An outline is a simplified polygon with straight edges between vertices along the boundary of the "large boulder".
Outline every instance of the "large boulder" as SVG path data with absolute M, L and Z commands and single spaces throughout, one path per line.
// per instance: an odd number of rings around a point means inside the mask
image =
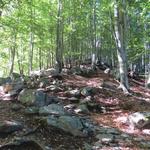
M 21 92 L 18 97 L 18 99 L 21 103 L 29 106 L 34 104 L 35 102 L 35 94 L 36 90 L 32 89 L 25 89 L 22 91 Z
M 83 128 L 84 128 L 81 120 L 79 120 L 81 119 L 75 116 L 61 116 L 58 118 L 51 116 L 50 115 L 47 119 L 47 124 L 51 126 L 53 126 L 64 131 L 69 133 L 73 135 L 74 136 L 76 136 L 83 137 L 87 135 L 84 133 L 83 132 Z
M 59 104 L 50 104 L 50 105 L 42 107 L 39 109 L 39 114 L 42 115 L 65 115 L 66 113 L 66 112 L 63 106 Z
M 18 100 L 23 104 L 29 106 L 36 106 L 41 107 L 47 105 L 48 105 L 54 102 L 58 102 L 58 99 L 54 96 L 50 96 L 45 93 L 44 92 L 40 90 L 30 89 L 23 89 L 25 90 L 21 91 L 18 97 Z

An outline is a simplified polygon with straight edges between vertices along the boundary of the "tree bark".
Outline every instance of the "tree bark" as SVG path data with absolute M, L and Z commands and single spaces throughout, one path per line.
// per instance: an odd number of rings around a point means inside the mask
M 58 0 L 58 8 L 57 21 L 56 36 L 56 62 L 55 67 L 58 71 L 60 73 L 62 69 L 62 63 L 63 65 L 62 60 L 63 62 L 62 57 L 62 45 L 63 43 L 61 37 L 62 39 L 62 15 L 61 17 L 62 11 L 62 0 Z
M 10 64 L 11 62 L 10 69 L 9 76 L 11 76 L 13 72 L 14 68 L 14 64 L 16 51 L 16 39 L 17 35 L 16 35 L 15 31 L 14 31 L 12 39 L 13 43 L 11 48 L 10 49 Z
M 125 4 L 123 1 L 125 0 L 120 1 L 122 2 L 121 3 L 117 0 L 115 0 L 114 9 L 114 20 L 115 26 L 114 24 L 115 32 L 115 38 L 117 49 L 117 54 L 119 65 L 120 80 L 120 84 L 119 88 L 121 88 L 122 89 L 124 93 L 129 93 L 129 88 L 127 72 L 127 60 L 126 53 L 125 48 L 126 50 L 125 39 L 126 41 L 124 34 L 125 32 L 124 31 L 126 30 L 124 24 L 125 24 L 124 20 L 125 22 L 125 14 L 123 9 Z

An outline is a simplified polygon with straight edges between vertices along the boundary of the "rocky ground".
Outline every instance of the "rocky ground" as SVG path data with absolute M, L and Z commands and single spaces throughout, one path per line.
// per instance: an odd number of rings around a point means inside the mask
M 142 80 L 138 80 L 130 79 L 131 90 L 129 95 L 125 95 L 118 88 L 118 83 L 110 74 L 106 74 L 102 71 L 100 71 L 93 73 L 89 76 L 65 73 L 60 76 L 49 76 L 47 75 L 39 79 L 29 81 L 29 83 L 23 88 L 15 80 L 15 86 L 9 91 L 4 91 L 4 84 L 0 89 L 0 150 L 69 150 L 133 150 L 150 149 L 150 90 L 146 89 Z M 22 90 L 17 90 L 21 88 Z

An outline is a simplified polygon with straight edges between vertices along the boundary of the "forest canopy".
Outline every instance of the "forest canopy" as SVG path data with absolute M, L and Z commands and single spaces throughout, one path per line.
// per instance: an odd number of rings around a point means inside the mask
M 54 65 L 58 56 L 65 63 L 69 63 L 70 58 L 72 62 L 76 61 L 81 62 L 89 58 L 94 53 L 98 59 L 111 65 L 116 67 L 117 61 L 117 49 L 115 40 L 114 31 L 115 22 L 114 9 L 115 2 L 118 3 L 120 14 L 124 12 L 126 21 L 122 23 L 125 30 L 124 42 L 128 60 L 128 64 L 132 67 L 137 66 L 141 71 L 145 70 L 145 64 L 147 68 L 150 58 L 150 41 L 149 37 L 150 29 L 149 25 L 150 17 L 149 9 L 150 9 L 150 0 L 123 0 L 121 1 L 111 0 L 58 0 L 1 0 L 0 2 L 0 61 L 1 67 L 0 74 L 1 76 L 11 74 L 11 72 L 22 72 L 27 75 L 31 71 L 50 67 Z

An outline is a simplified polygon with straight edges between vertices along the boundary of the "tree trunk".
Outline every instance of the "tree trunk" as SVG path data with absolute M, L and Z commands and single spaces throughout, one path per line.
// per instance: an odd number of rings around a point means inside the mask
M 34 46 L 33 41 L 34 40 L 33 37 L 34 39 L 33 34 L 31 30 L 30 37 L 30 44 L 29 57 L 29 74 L 32 70 L 32 68 L 33 62 L 32 64 L 33 60 L 33 50 Z
M 11 56 L 10 60 L 11 58 L 10 63 L 11 63 L 9 75 L 10 77 L 12 75 L 14 67 L 15 53 L 15 47 L 13 47 L 9 50 L 11 51 L 11 54 L 10 58 Z
M 122 89 L 124 93 L 129 93 L 129 88 L 127 72 L 127 64 L 126 64 L 127 62 L 125 48 L 126 48 L 125 41 L 124 31 L 126 30 L 124 25 L 125 17 L 124 19 L 125 15 L 124 10 L 123 11 L 124 6 L 122 5 L 126 4 L 122 2 L 125 0 L 122 0 L 121 5 L 118 0 L 115 0 L 114 9 L 114 20 L 115 26 L 114 24 L 115 32 L 115 38 L 117 49 L 117 54 L 119 65 L 120 80 L 120 84 L 119 88 L 121 88 Z
M 10 49 L 10 64 L 11 62 L 10 69 L 9 76 L 11 76 L 13 72 L 14 68 L 14 63 L 16 51 L 16 36 L 17 36 L 15 32 L 15 30 L 13 34 L 15 34 L 13 36 L 13 40 L 12 38 L 13 43 L 12 47 Z
M 55 67 L 58 71 L 60 73 L 62 69 L 62 63 L 63 65 L 62 60 L 62 38 L 61 40 L 62 36 L 62 18 L 61 13 L 62 15 L 62 0 L 58 0 L 58 7 L 57 22 L 56 37 L 56 62 Z
M 31 72 L 33 68 L 32 69 L 33 65 L 33 57 L 34 43 L 34 38 L 33 27 L 33 23 L 34 19 L 33 21 L 33 16 L 35 12 L 33 12 L 32 3 L 32 1 L 30 1 L 31 5 L 30 8 L 31 6 L 30 11 L 30 16 L 31 14 L 30 19 L 30 41 L 29 45 L 30 49 L 29 50 L 29 65 L 28 72 L 30 73 Z
M 39 48 L 39 68 L 41 71 L 42 67 L 42 55 L 41 48 Z

